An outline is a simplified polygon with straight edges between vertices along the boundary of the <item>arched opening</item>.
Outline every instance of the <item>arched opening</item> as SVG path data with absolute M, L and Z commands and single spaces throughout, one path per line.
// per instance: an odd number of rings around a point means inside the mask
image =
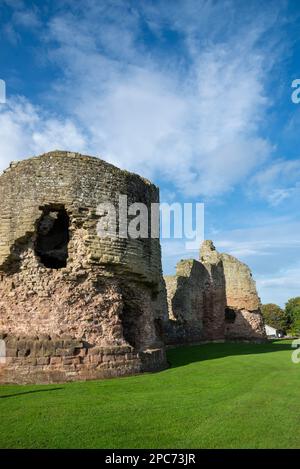
M 36 231 L 35 252 L 39 258 L 41 263 L 47 268 L 58 269 L 66 267 L 68 255 L 69 231 L 69 217 L 64 207 L 57 208 L 49 206 L 42 209 L 43 213 L 38 222 Z
M 234 309 L 227 307 L 225 309 L 225 322 L 228 323 L 234 323 L 236 318 L 236 313 Z

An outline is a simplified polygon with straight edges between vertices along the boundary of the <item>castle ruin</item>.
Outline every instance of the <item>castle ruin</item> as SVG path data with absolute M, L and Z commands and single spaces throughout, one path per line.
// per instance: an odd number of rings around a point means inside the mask
M 161 369 L 166 366 L 165 351 L 156 322 L 156 299 L 162 279 L 160 242 L 158 238 L 139 239 L 98 237 L 97 224 L 101 215 L 96 212 L 99 203 L 109 201 L 117 206 L 119 194 L 127 194 L 128 204 L 141 201 L 148 206 L 153 202 L 159 202 L 159 191 L 153 184 L 137 175 L 119 169 L 99 159 L 74 153 L 56 151 L 12 164 L 0 177 L 0 289 L 0 339 L 6 350 L 4 363 L 0 364 L 0 382 L 51 382 L 108 377 Z
M 126 194 L 128 206 L 136 202 L 143 203 L 149 208 L 151 204 L 160 202 L 158 188 L 142 177 L 119 169 L 97 158 L 69 152 L 55 151 L 14 163 L 0 176 L 0 289 L 0 383 L 43 383 L 104 378 L 160 370 L 166 367 L 165 344 L 174 344 L 216 340 L 260 340 L 264 338 L 263 324 L 260 312 L 260 303 L 249 268 L 231 256 L 218 253 L 211 242 L 205 242 L 201 249 L 200 260 L 179 261 L 176 276 L 162 278 L 160 238 L 151 236 L 151 220 L 149 219 L 148 236 L 139 238 L 98 236 L 97 226 L 103 214 L 98 211 L 99 203 L 110 202 L 117 207 L 120 194 Z
M 264 325 L 260 309 L 260 302 L 250 268 L 231 255 L 218 253 L 211 241 L 205 241 L 200 248 L 200 260 L 189 259 L 180 261 L 177 265 L 176 276 L 165 276 L 167 296 L 168 319 L 165 323 L 165 334 L 167 343 L 173 344 L 206 341 L 241 340 L 261 341 L 265 339 Z

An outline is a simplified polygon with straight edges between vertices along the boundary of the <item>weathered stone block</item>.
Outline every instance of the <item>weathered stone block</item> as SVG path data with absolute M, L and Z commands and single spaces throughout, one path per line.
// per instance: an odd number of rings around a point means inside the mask
M 78 357 L 74 357 L 75 356 L 71 357 L 63 357 L 62 361 L 64 365 L 80 364 L 80 358 Z
M 56 356 L 50 358 L 50 364 L 53 365 L 60 365 L 62 362 L 62 358 L 60 357 L 54 357 Z
M 18 357 L 27 357 L 30 353 L 30 349 L 27 348 L 21 349 L 18 348 Z
M 50 363 L 50 357 L 37 357 L 37 365 L 49 365 Z

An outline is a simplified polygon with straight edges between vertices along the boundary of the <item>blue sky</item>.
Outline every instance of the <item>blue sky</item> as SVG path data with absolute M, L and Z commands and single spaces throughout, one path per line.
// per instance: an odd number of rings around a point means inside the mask
M 218 249 L 237 256 L 251 267 L 263 302 L 276 302 L 283 305 L 289 297 L 300 295 L 300 219 L 299 214 L 300 176 L 300 106 L 291 102 L 291 82 L 300 76 L 300 14 L 298 1 L 189 0 L 135 1 L 118 0 L 46 1 L 0 0 L 0 78 L 7 82 L 7 103 L 0 106 L 0 166 L 2 170 L 12 160 L 17 160 L 57 148 L 97 155 L 119 166 L 142 174 L 160 186 L 162 201 L 204 202 L 206 209 L 205 238 L 213 239 Z M 184 240 L 163 241 L 163 264 L 165 273 L 172 273 L 179 258 L 199 255 L 185 250 Z

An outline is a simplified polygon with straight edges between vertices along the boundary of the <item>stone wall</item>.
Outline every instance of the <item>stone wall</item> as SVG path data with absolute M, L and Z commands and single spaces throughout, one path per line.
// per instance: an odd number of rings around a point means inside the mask
M 2 334 L 1 336 L 6 346 L 6 357 L 0 361 L 0 382 L 4 384 L 9 383 L 26 384 L 34 382 L 39 383 L 54 383 L 78 380 L 98 379 L 117 376 L 121 376 L 146 371 L 158 371 L 165 359 L 163 348 L 139 351 L 128 345 L 104 347 L 91 345 L 83 341 L 75 340 L 71 337 L 52 337 L 45 335 L 39 337 L 23 336 L 19 337 Z
M 0 209 L 0 333 L 5 334 L 9 341 L 18 342 L 17 338 L 22 336 L 22 341 L 36 344 L 25 357 L 13 354 L 0 373 L 0 381 L 18 382 L 22 366 L 26 371 L 26 382 L 47 381 L 47 376 L 60 376 L 59 380 L 68 380 L 70 376 L 85 379 L 111 375 L 132 373 L 166 366 L 163 345 L 157 322 L 161 313 L 157 300 L 162 282 L 161 257 L 159 238 L 134 239 L 115 237 L 98 237 L 97 224 L 101 217 L 97 209 L 99 203 L 110 201 L 118 208 L 119 194 L 127 195 L 129 204 L 143 201 L 149 208 L 151 203 L 159 201 L 158 189 L 148 181 L 134 174 L 123 171 L 99 159 L 74 153 L 56 151 L 10 165 L 0 178 L 0 194 L 2 202 Z M 49 363 L 41 364 L 43 356 L 35 355 L 39 342 L 32 342 L 32 336 L 40 337 L 44 335 L 50 336 L 49 348 L 55 350 L 54 342 L 66 336 L 86 344 L 69 359 L 70 364 L 64 363 L 64 355 L 48 355 Z M 70 365 L 73 369 L 69 376 L 65 367 Z M 99 369 L 93 365 L 98 355 Z M 149 233 L 152 226 L 149 219 Z
M 232 256 L 225 254 L 221 254 L 224 271 L 224 275 L 226 279 L 226 299 L 227 307 L 235 313 L 235 321 L 226 321 L 226 325 L 225 332 L 226 338 L 231 339 L 247 338 L 252 339 L 264 337 L 265 333 L 264 326 L 261 314 L 261 303 L 256 290 L 256 285 L 249 267 Z
M 176 276 L 167 276 L 165 277 L 169 315 L 169 320 L 165 324 L 168 343 L 185 343 L 198 341 L 202 333 L 204 317 L 206 308 L 209 307 L 205 293 L 206 289 L 210 282 L 209 276 L 203 266 L 198 262 L 194 260 L 182 260 L 177 265 Z
M 165 277 L 168 301 L 168 314 L 169 318 L 164 325 L 166 337 L 169 344 L 205 341 L 236 340 L 264 340 L 265 335 L 260 308 L 260 300 L 257 294 L 256 287 L 249 268 L 234 257 L 218 253 L 211 241 L 205 241 L 201 247 L 200 254 L 200 261 L 194 260 L 183 260 L 178 263 L 175 276 Z

